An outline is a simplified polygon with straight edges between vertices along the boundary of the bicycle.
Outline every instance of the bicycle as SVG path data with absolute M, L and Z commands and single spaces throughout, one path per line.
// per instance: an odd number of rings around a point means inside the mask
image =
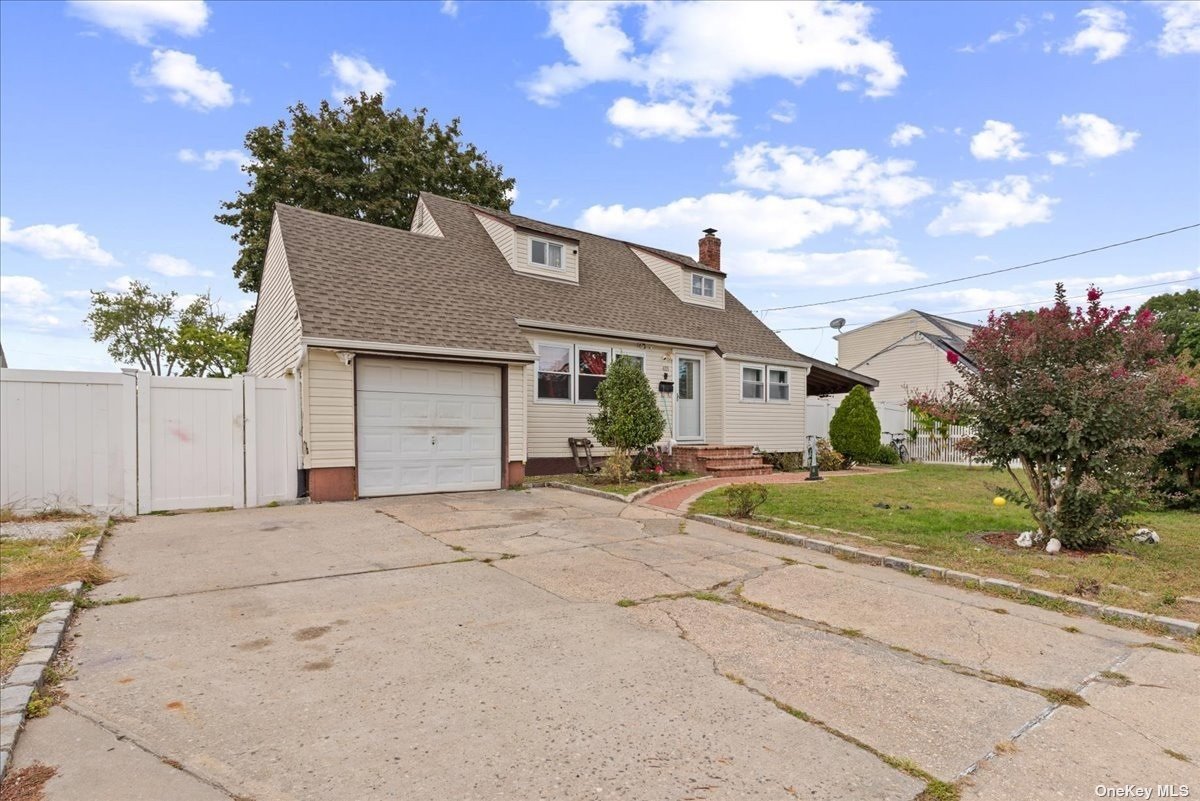
M 906 445 L 907 437 L 904 433 L 895 434 L 891 432 L 882 432 L 891 439 L 887 446 L 895 451 L 901 463 L 910 463 L 912 460 Z

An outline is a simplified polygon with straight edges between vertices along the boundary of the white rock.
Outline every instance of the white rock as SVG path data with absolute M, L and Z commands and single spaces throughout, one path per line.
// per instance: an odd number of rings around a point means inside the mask
M 1144 527 L 1138 529 L 1133 538 L 1135 541 L 1144 543 L 1157 544 L 1160 542 L 1160 537 L 1157 531 Z
M 1024 531 L 1017 537 L 1016 544 L 1020 547 L 1027 548 L 1032 546 L 1033 542 L 1033 532 L 1029 531 Z
M 1054 554 L 1058 553 L 1062 547 L 1061 542 L 1056 538 L 1051 538 L 1048 542 L 1045 549 L 1047 553 Z

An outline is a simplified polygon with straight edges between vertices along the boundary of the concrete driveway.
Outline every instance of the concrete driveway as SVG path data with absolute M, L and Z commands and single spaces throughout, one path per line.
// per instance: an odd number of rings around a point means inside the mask
M 1187 784 L 1200 791 L 1200 660 L 1176 643 L 726 531 L 655 510 L 549 488 L 142 518 L 119 526 L 101 556 L 120 577 L 91 594 L 97 602 L 138 599 L 81 611 L 73 630 L 74 677 L 63 705 L 30 724 L 15 753 L 14 768 L 39 760 L 59 769 L 45 787 L 47 799 L 559 799 L 912 799 L 931 778 L 959 782 L 965 799 L 1094 798 L 1096 785 Z M 1042 690 L 1078 691 L 1084 707 L 1057 706 Z

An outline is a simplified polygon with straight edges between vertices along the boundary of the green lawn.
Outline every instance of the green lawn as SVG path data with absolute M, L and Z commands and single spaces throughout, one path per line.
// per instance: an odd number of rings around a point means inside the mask
M 531 476 L 526 480 L 531 483 L 550 481 L 588 487 L 605 492 L 623 495 L 628 495 L 645 488 L 673 482 L 686 480 L 700 477 L 699 474 L 687 472 L 666 473 L 659 482 L 635 480 L 621 484 L 601 483 L 593 476 L 581 474 L 566 474 L 542 476 Z
M 994 548 L 972 535 L 990 531 L 1018 531 L 1034 528 L 1026 510 L 1013 504 L 998 509 L 991 503 L 997 486 L 1012 486 L 1008 475 L 983 468 L 908 464 L 898 472 L 830 478 L 820 483 L 768 486 L 768 500 L 756 513 L 879 538 L 870 547 L 957 570 L 1005 578 L 1101 602 L 1200 621 L 1200 605 L 1180 600 L 1182 596 L 1200 597 L 1200 514 L 1185 512 L 1143 512 L 1131 517 L 1130 523 L 1156 528 L 1163 540 L 1158 546 L 1123 542 L 1109 552 L 1078 557 L 1062 555 L 1050 556 L 1039 550 L 1013 551 Z M 691 507 L 694 512 L 723 515 L 726 507 L 721 489 L 703 496 Z M 863 539 L 824 532 L 819 537 L 863 546 Z M 1076 589 L 1093 581 L 1101 587 L 1099 595 Z

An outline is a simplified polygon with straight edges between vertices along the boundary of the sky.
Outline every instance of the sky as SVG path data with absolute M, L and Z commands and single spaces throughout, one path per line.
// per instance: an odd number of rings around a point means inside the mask
M 1037 267 L 865 300 L 842 300 L 1001 269 L 1200 222 L 1200 2 L 728 3 L 268 2 L 3 2 L 0 13 L 0 338 L 12 368 L 112 370 L 116 367 L 83 323 L 91 290 L 119 290 L 134 278 L 187 298 L 209 290 L 231 314 L 252 305 L 231 276 L 237 246 L 213 215 L 246 184 L 244 135 L 285 116 L 287 106 L 382 90 L 392 108 L 427 108 L 435 119 L 461 118 L 464 134 L 516 179 L 515 213 L 693 255 L 703 228 L 718 228 L 729 291 L 763 318 L 800 352 L 831 361 L 837 356 L 830 319 L 846 318 L 846 330 L 912 308 L 979 322 L 990 308 L 1047 302 L 1061 280 L 1074 298 L 1095 282 L 1115 305 L 1137 304 L 1152 294 L 1200 287 L 1200 228 Z

